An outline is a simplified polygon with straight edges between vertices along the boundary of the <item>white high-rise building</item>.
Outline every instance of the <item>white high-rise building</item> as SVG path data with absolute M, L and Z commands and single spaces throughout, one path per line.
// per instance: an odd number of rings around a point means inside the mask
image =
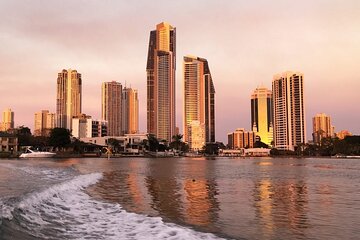
M 274 140 L 275 148 L 282 150 L 294 150 L 300 144 L 306 143 L 306 129 L 305 114 L 304 97 L 303 78 L 303 74 L 299 72 L 294 72 L 289 71 L 275 75 L 272 82 L 273 103 L 274 125 Z

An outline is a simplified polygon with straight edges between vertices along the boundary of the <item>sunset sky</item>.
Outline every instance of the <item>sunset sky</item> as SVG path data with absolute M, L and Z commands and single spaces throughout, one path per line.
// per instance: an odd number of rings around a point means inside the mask
M 82 112 L 99 119 L 101 115 L 101 82 L 115 80 L 139 90 L 141 132 L 146 132 L 146 65 L 149 34 L 159 22 L 166 21 L 177 29 L 177 69 L 176 74 L 177 124 L 182 130 L 183 100 L 182 60 L 184 55 L 195 55 L 208 59 L 216 91 L 216 140 L 227 142 L 226 134 L 240 127 L 250 130 L 250 95 L 257 86 L 264 85 L 270 89 L 273 75 L 287 70 L 298 71 L 304 73 L 304 79 L 307 131 L 307 139 L 311 139 L 312 117 L 317 113 L 323 112 L 331 116 L 336 132 L 346 128 L 354 134 L 360 134 L 360 0 L 281 1 L 203 0 L 124 1 L 96 0 L 53 0 L 0 0 L 0 112 L 9 107 L 15 112 L 15 126 L 24 125 L 34 129 L 34 112 L 47 109 L 55 113 L 57 73 L 64 69 L 75 69 L 82 74 L 83 84 Z

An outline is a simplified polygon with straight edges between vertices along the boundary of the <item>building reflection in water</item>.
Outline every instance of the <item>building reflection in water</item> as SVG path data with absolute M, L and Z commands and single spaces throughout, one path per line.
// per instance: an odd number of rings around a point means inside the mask
M 185 221 L 189 224 L 198 226 L 207 231 L 216 231 L 219 214 L 220 204 L 217 198 L 219 193 L 217 184 L 215 180 L 216 170 L 215 162 L 207 160 L 205 158 L 199 161 L 191 162 L 183 166 L 183 170 L 188 177 L 182 181 L 183 191 L 183 195 L 185 217 Z M 189 178 L 190 175 L 194 178 Z
M 145 196 L 143 187 L 143 183 L 144 179 L 141 175 L 137 174 L 136 168 L 138 168 L 139 163 L 135 161 L 130 161 L 129 164 L 130 171 L 129 172 L 126 179 L 126 183 L 129 190 L 129 197 L 130 197 L 133 204 L 137 211 L 144 211 L 147 207 L 147 203 L 145 203 Z
M 104 200 L 116 203 L 120 203 L 126 210 L 140 213 L 147 212 L 152 215 L 149 205 L 148 200 L 148 196 L 146 192 L 146 188 L 144 186 L 144 179 L 143 175 L 138 174 L 136 170 L 139 166 L 138 167 L 139 163 L 135 161 L 130 161 L 127 163 L 127 167 L 130 171 L 125 173 L 122 171 L 115 171 L 103 172 L 103 176 L 97 184 L 88 188 L 88 192 L 94 197 L 100 198 Z
M 219 203 L 215 196 L 218 194 L 216 182 L 212 180 L 206 180 L 204 179 L 200 180 L 190 179 L 186 179 L 184 184 L 185 196 L 185 208 L 186 216 L 185 216 L 187 223 L 196 225 L 201 226 L 207 226 L 212 225 L 217 221 L 218 217 Z
M 157 161 L 149 161 L 147 166 L 148 172 L 147 176 L 145 178 L 145 184 L 151 199 L 149 200 L 151 208 L 158 212 L 161 215 L 169 218 L 175 220 L 183 220 L 183 213 L 181 207 L 181 195 L 180 191 L 181 189 L 179 184 L 177 181 L 175 171 L 176 167 L 174 161 L 170 161 L 167 159 L 160 159 Z
M 278 236 L 284 234 L 283 229 L 292 230 L 292 233 L 299 234 L 303 233 L 303 229 L 309 226 L 307 215 L 308 213 L 308 191 L 304 181 L 294 181 L 290 180 L 278 182 L 275 183 L 268 179 L 262 179 L 255 184 L 254 193 L 255 209 L 256 217 L 259 221 L 264 237 Z

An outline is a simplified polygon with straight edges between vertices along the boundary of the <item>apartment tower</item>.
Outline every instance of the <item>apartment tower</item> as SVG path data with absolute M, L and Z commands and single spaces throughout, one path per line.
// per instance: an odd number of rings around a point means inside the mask
M 70 69 L 66 70 L 65 69 L 61 71 L 63 72 L 58 73 L 57 84 L 57 93 L 56 116 L 57 120 L 56 121 L 56 126 L 62 128 L 66 128 L 71 130 L 72 118 L 81 114 L 82 98 L 82 81 L 81 74 L 74 70 Z
M 251 125 L 252 131 L 256 133 L 256 136 L 258 136 L 262 142 L 268 145 L 271 145 L 273 140 L 273 125 L 272 120 L 273 122 L 272 105 L 272 92 L 265 87 L 262 86 L 255 89 L 251 97 Z
M 138 95 L 138 91 L 134 89 L 125 87 L 123 90 L 122 95 L 122 126 L 123 134 L 134 134 L 139 132 L 139 123 L 138 125 L 139 119 L 139 108 Z
M 0 131 L 6 131 L 14 128 L 14 112 L 9 108 L 8 108 L 4 110 L 2 116 L 2 122 L 0 126 Z
M 104 82 L 102 85 L 102 119 L 108 122 L 107 129 L 107 136 L 120 136 L 122 133 L 122 127 L 121 110 L 122 106 L 121 102 L 122 98 L 122 86 L 119 82 L 114 81 L 110 82 Z
M 147 73 L 147 132 L 156 136 L 157 138 L 171 141 L 172 137 L 175 133 L 175 80 L 176 58 L 176 29 L 167 23 L 163 22 L 156 26 L 156 30 L 150 31 L 148 54 L 146 71 Z
M 320 144 L 322 138 L 333 137 L 334 137 L 334 128 L 331 124 L 331 120 L 330 117 L 323 113 L 319 113 L 321 114 L 316 114 L 313 118 L 313 142 L 316 144 Z
M 40 112 L 35 113 L 34 130 L 34 135 L 37 136 L 49 136 L 50 134 L 51 128 L 52 130 L 55 126 L 55 114 L 53 113 L 49 113 L 49 111 L 47 110 L 43 110 Z
M 215 142 L 215 90 L 207 59 L 191 56 L 185 56 L 183 65 L 184 75 L 184 138 L 185 142 L 193 142 L 191 139 L 193 135 L 202 136 L 201 133 L 194 132 L 194 128 L 192 126 L 194 121 L 199 123 L 199 125 L 204 127 L 204 143 Z M 189 134 L 189 128 L 192 128 L 192 135 Z M 199 126 L 195 129 L 201 129 Z
M 306 134 L 305 129 L 306 129 L 304 100 L 303 79 L 303 73 L 287 71 L 283 73 L 275 75 L 272 82 L 273 105 L 274 123 L 274 140 L 275 148 L 282 150 L 294 150 L 298 145 L 306 142 Z

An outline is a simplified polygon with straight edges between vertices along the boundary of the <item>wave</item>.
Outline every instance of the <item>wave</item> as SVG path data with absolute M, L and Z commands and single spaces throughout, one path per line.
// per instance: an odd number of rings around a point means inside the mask
M 119 204 L 107 203 L 95 200 L 83 191 L 87 187 L 95 183 L 102 177 L 102 173 L 92 173 L 78 176 L 69 181 L 57 184 L 43 191 L 36 193 L 31 193 L 12 207 L 5 203 L 2 208 L 1 215 L 3 222 L 0 228 L 0 238 L 7 239 L 13 239 L 14 234 L 22 234 L 17 236 L 23 239 L 137 239 L 221 239 L 213 234 L 209 233 L 198 232 L 192 229 L 169 223 L 165 223 L 161 217 L 151 217 L 125 211 Z

